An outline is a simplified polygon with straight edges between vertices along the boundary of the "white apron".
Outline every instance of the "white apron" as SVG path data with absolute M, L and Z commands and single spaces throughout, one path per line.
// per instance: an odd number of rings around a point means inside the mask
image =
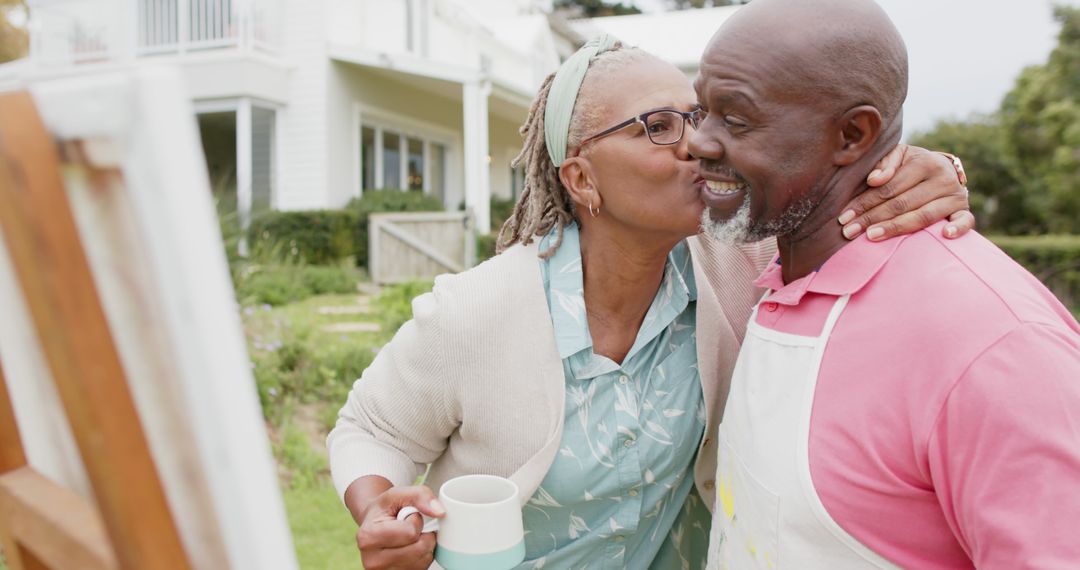
M 834 305 L 819 337 L 806 337 L 777 332 L 758 326 L 755 318 L 765 299 L 754 308 L 737 363 L 719 433 L 717 497 L 711 536 L 708 568 L 729 570 L 810 569 L 834 570 L 896 567 L 850 536 L 829 516 L 812 484 L 808 456 L 809 430 L 813 399 L 822 357 L 831 332 L 850 297 L 844 295 Z

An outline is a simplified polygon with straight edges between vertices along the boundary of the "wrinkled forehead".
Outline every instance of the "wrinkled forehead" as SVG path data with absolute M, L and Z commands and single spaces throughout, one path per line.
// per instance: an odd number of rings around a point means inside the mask
M 814 48 L 800 44 L 800 40 L 791 36 L 767 39 L 757 34 L 746 34 L 734 29 L 727 34 L 723 28 L 709 44 L 703 54 L 693 86 L 698 97 L 713 97 L 719 94 L 738 99 L 750 99 L 760 103 L 770 99 L 782 100 L 799 99 L 808 95 L 813 91 L 813 78 L 814 65 L 809 61 Z

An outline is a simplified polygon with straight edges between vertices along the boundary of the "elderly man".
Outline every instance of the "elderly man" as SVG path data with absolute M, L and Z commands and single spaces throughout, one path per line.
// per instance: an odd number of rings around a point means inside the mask
M 977 233 L 952 241 L 941 240 L 941 226 L 877 243 L 863 238 L 847 243 L 837 222 L 846 201 L 866 190 L 865 175 L 900 136 L 907 85 L 907 57 L 902 39 L 883 11 L 870 0 L 755 0 L 729 20 L 707 47 L 695 87 L 707 117 L 689 141 L 707 183 L 708 231 L 717 237 L 745 241 L 777 236 L 779 256 L 757 281 L 769 291 L 752 314 L 720 428 L 720 453 L 710 566 L 740 570 L 759 568 L 1080 568 L 1080 359 L 1080 327 L 1066 309 L 1033 277 Z

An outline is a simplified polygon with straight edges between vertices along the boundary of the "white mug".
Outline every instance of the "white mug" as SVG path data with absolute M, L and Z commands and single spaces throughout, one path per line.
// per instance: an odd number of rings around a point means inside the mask
M 439 498 L 447 513 L 441 520 L 424 517 L 424 532 L 438 532 L 435 559 L 445 570 L 507 570 L 521 563 L 525 556 L 522 516 L 518 485 L 508 479 L 490 475 L 465 475 L 446 481 L 439 490 Z M 418 510 L 410 506 L 400 510 L 396 518 L 401 521 Z

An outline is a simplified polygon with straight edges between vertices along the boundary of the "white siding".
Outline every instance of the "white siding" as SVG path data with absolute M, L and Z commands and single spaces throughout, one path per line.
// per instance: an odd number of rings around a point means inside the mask
M 337 207 L 347 202 L 354 193 L 356 160 L 353 115 L 355 104 L 380 114 L 381 123 L 391 127 L 398 125 L 403 132 L 409 132 L 412 127 L 422 136 L 425 126 L 455 135 L 449 145 L 447 159 L 447 203 L 454 207 L 463 197 L 462 149 L 463 113 L 460 100 L 456 100 L 395 80 L 385 73 L 354 65 L 341 63 L 334 65 L 329 96 L 330 105 L 329 138 L 330 178 L 329 207 Z M 452 89 L 461 89 L 455 85 Z
M 523 140 L 518 131 L 520 124 L 512 122 L 499 118 L 492 117 L 489 123 L 489 135 L 491 158 L 490 169 L 491 192 L 492 196 L 502 199 L 509 199 L 512 194 L 512 181 L 510 175 L 510 161 L 517 155 L 521 148 Z M 520 119 L 523 123 L 526 115 L 523 111 Z M 498 229 L 493 227 L 493 231 Z
M 328 182 L 328 112 L 327 105 L 330 64 L 325 41 L 328 15 L 323 0 L 287 0 L 286 7 L 285 53 L 292 68 L 287 106 L 280 115 L 282 122 L 282 142 L 281 146 L 282 178 L 276 203 L 279 209 L 286 210 L 321 208 L 328 206 L 327 186 Z

